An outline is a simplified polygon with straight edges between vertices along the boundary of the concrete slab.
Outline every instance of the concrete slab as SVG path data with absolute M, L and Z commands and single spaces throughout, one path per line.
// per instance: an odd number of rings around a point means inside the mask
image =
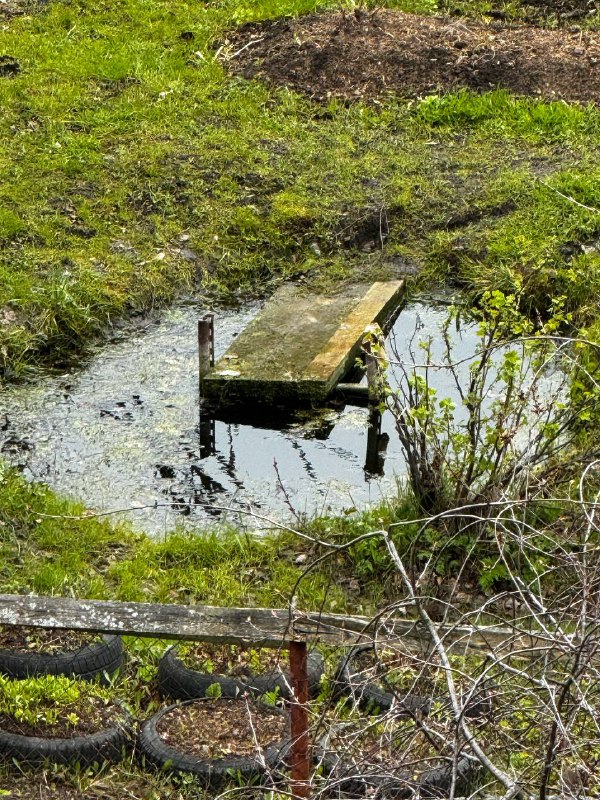
M 397 309 L 404 286 L 403 280 L 355 285 L 334 296 L 309 294 L 293 285 L 283 286 L 265 306 L 261 313 L 250 323 L 206 377 L 203 384 L 203 395 L 217 406 L 248 405 L 307 405 L 322 403 L 352 366 L 358 356 L 365 328 L 375 322 L 383 326 Z

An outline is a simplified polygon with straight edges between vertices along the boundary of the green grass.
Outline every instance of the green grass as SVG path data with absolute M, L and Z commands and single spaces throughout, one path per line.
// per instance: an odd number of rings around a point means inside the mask
M 0 481 L 0 593 L 62 595 L 93 599 L 226 606 L 287 607 L 293 596 L 301 609 L 369 615 L 398 598 L 402 587 L 383 540 L 376 531 L 389 530 L 398 549 L 416 571 L 429 559 L 441 581 L 461 571 L 466 582 L 491 592 L 506 578 L 506 569 L 497 570 L 497 546 L 494 538 L 465 533 L 448 538 L 447 533 L 433 525 L 422 529 L 417 506 L 409 491 L 360 514 L 312 519 L 297 526 L 297 533 L 275 530 L 263 537 L 216 524 L 195 532 L 170 532 L 161 542 L 133 532 L 123 523 L 111 523 L 111 517 L 96 517 L 79 504 L 59 498 L 42 485 L 28 483 L 13 470 L 5 470 Z M 567 518 L 569 506 L 541 502 L 535 509 L 535 524 L 550 528 L 561 512 Z M 551 565 L 555 551 L 552 536 L 540 534 L 538 555 Z
M 258 538 L 230 529 L 213 528 L 203 535 L 173 533 L 161 543 L 131 532 L 125 524 L 111 525 L 107 519 L 88 516 L 81 505 L 60 499 L 43 486 L 27 483 L 12 470 L 4 470 L 0 484 L 0 591 L 14 593 L 64 594 L 90 598 L 222 605 L 285 606 L 304 570 L 294 562 L 301 548 L 296 537 L 283 535 Z M 319 608 L 323 606 L 332 611 L 349 610 L 352 599 L 335 581 L 327 565 L 306 577 L 299 586 L 298 601 L 305 607 Z
M 110 517 L 95 517 L 80 504 L 62 499 L 40 484 L 28 483 L 13 469 L 4 469 L 0 482 L 0 593 L 30 593 L 128 601 L 243 606 L 286 607 L 294 593 L 301 608 L 346 613 L 373 613 L 379 604 L 396 597 L 392 565 L 382 541 L 368 539 L 345 552 L 334 553 L 307 571 L 307 566 L 323 552 L 320 547 L 294 533 L 274 530 L 270 535 L 258 536 L 216 524 L 200 532 L 171 532 L 161 542 L 133 532 L 125 523 L 112 523 Z M 298 528 L 299 533 L 341 545 L 365 534 L 416 517 L 415 505 L 407 495 L 358 515 L 309 520 Z M 395 535 L 399 547 L 412 547 L 419 525 L 403 526 Z
M 126 0 L 119 5 L 85 0 L 52 3 L 37 13 L 11 20 L 0 32 L 0 50 L 17 58 L 23 71 L 14 78 L 0 80 L 2 182 L 0 186 L 0 371 L 8 377 L 21 375 L 37 363 L 71 360 L 91 338 L 100 336 L 116 318 L 173 301 L 180 293 L 201 292 L 229 301 L 269 292 L 281 279 L 305 272 L 317 287 L 328 288 L 346 279 L 388 276 L 398 271 L 399 257 L 437 266 L 444 239 L 439 230 L 457 210 L 486 202 L 490 173 L 496 182 L 510 178 L 519 159 L 522 183 L 506 189 L 517 206 L 502 237 L 512 236 L 510 225 L 531 230 L 537 249 L 555 255 L 561 237 L 587 236 L 595 226 L 580 215 L 573 225 L 551 230 L 566 204 L 549 193 L 534 220 L 529 213 L 530 196 L 538 191 L 536 166 L 542 157 L 583 203 L 590 199 L 593 175 L 586 186 L 575 177 L 596 157 L 600 115 L 596 109 L 516 99 L 501 91 L 479 97 L 466 92 L 409 103 L 391 101 L 378 110 L 361 105 L 319 107 L 290 92 L 231 77 L 211 53 L 228 29 L 247 21 L 314 10 L 316 3 L 300 0 L 195 4 Z M 365 230 L 384 211 L 391 233 L 383 252 L 365 252 Z M 486 255 L 490 270 L 522 271 L 521 254 L 498 248 Z M 571 270 L 570 260 L 557 257 L 557 268 Z
M 429 287 L 447 280 L 460 284 L 475 302 L 489 289 L 515 295 L 521 312 L 537 325 L 550 321 L 600 339 L 597 299 L 600 292 L 599 215 L 576 203 L 600 209 L 599 109 L 521 99 L 500 91 L 479 95 L 464 91 L 407 102 L 391 98 L 382 106 L 315 104 L 293 93 L 233 77 L 212 54 L 229 29 L 247 22 L 328 8 L 384 5 L 422 14 L 456 9 L 483 20 L 492 7 L 489 1 L 397 0 L 363 3 L 305 0 L 218 0 L 202 4 L 159 0 L 63 0 L 0 24 L 0 53 L 17 57 L 23 71 L 16 78 L 0 78 L 0 375 L 7 380 L 23 376 L 41 364 L 72 363 L 91 340 L 102 336 L 116 319 L 172 302 L 185 293 L 203 293 L 226 303 L 268 293 L 282 280 L 303 273 L 315 288 L 329 289 L 345 281 L 394 276 L 408 259 L 422 269 L 421 283 Z M 198 535 L 175 533 L 158 542 L 133 533 L 124 523 L 113 525 L 6 468 L 0 472 L 0 591 L 109 599 L 226 605 L 286 606 L 295 591 L 301 608 L 370 614 L 402 594 L 382 539 L 366 538 L 303 574 L 319 549 L 288 533 L 256 538 L 232 529 L 212 528 Z M 381 527 L 391 530 L 399 547 L 420 564 L 435 551 L 439 578 L 456 574 L 472 542 L 439 542 L 436 530 L 420 531 L 411 499 L 403 497 L 355 518 L 312 520 L 303 530 L 339 544 Z M 180 797 L 181 791 L 159 778 L 146 779 L 131 765 L 93 777 L 74 773 L 56 778 L 58 784 L 147 798 Z M 473 576 L 485 589 L 505 575 L 483 547 L 474 555 Z M 369 249 L 369 230 L 384 216 L 390 231 L 383 250 Z M 523 19 L 523 4 L 499 3 L 510 19 Z M 30 797 L 32 782 L 26 775 L 15 789 Z M 132 661 L 140 666 L 147 655 L 139 641 Z M 595 350 L 589 349 L 589 365 L 598 365 Z
M 304 273 L 315 288 L 330 288 L 348 280 L 394 276 L 408 260 L 421 267 L 423 285 L 457 281 L 476 302 L 485 291 L 498 289 L 517 298 L 521 312 L 534 322 L 592 329 L 597 326 L 600 262 L 593 245 L 600 234 L 600 215 L 577 204 L 600 208 L 598 159 L 600 114 L 597 108 L 514 98 L 502 90 L 478 96 L 467 91 L 408 102 L 391 98 L 383 106 L 315 104 L 295 94 L 231 76 L 212 53 L 229 29 L 246 22 L 336 6 L 304 0 L 170 4 L 163 0 L 123 0 L 119 5 L 95 0 L 55 2 L 1 26 L 0 50 L 17 58 L 23 70 L 14 78 L 0 78 L 0 170 L 0 373 L 9 378 L 21 375 L 41 363 L 72 361 L 91 338 L 101 336 L 116 318 L 174 301 L 181 292 L 202 292 L 227 302 L 269 292 L 280 280 Z M 274 558 L 281 540 L 246 540 L 236 532 L 148 544 L 122 527 L 111 528 L 97 519 L 63 520 L 71 507 L 40 486 L 29 486 L 7 471 L 0 487 L 1 533 L 5 558 L 0 575 L 6 591 L 71 592 L 87 596 L 275 605 L 291 591 L 300 573 L 292 558 Z M 349 596 L 322 571 L 303 584 L 309 599 L 343 609 Z M 382 251 L 369 247 L 374 222 L 385 217 L 390 230 Z M 434 13 L 436 5 L 405 2 L 394 7 Z M 372 591 L 381 593 L 381 582 L 375 574 Z

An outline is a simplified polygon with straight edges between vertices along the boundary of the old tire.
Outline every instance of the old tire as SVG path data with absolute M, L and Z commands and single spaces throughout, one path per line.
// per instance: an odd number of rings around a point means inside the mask
M 0 648 L 0 672 L 14 680 L 43 675 L 61 675 L 90 680 L 99 675 L 112 675 L 123 663 L 123 644 L 120 636 L 105 636 L 101 641 L 95 642 L 73 651 L 53 654 L 33 652 L 23 653 Z
M 59 738 L 29 737 L 0 730 L 0 760 L 9 763 L 16 762 L 25 766 L 40 766 L 46 764 L 55 764 L 87 768 L 94 764 L 117 763 L 122 760 L 129 737 L 127 729 L 122 725 L 115 726 L 90 735 L 65 739 Z
M 355 659 L 360 654 L 374 649 L 372 645 L 364 645 L 353 648 L 340 662 L 334 680 L 334 691 L 339 696 L 346 694 L 351 696 L 363 709 L 384 712 L 389 711 L 395 702 L 397 712 L 411 716 L 415 714 L 428 715 L 431 705 L 431 698 L 427 698 L 417 695 L 409 694 L 399 697 L 392 692 L 383 688 L 371 680 L 359 669 L 355 667 Z
M 394 800 L 403 800 L 417 794 L 423 798 L 442 798 L 449 795 L 452 784 L 453 768 L 451 763 L 441 767 L 425 769 L 416 780 L 410 773 L 399 770 L 385 773 L 369 772 L 362 774 L 361 767 L 338 759 L 332 754 L 326 754 L 322 759 L 324 773 L 336 794 L 340 793 L 349 798 L 361 798 L 365 797 Z M 466 794 L 480 770 L 480 766 L 468 758 L 464 757 L 457 762 L 456 770 L 455 796 Z
M 178 703 L 162 709 L 143 724 L 138 739 L 139 750 L 144 764 L 159 769 L 177 773 L 191 774 L 199 778 L 204 786 L 216 789 L 229 781 L 238 777 L 247 782 L 263 778 L 269 770 L 275 772 L 283 765 L 289 749 L 289 741 L 283 741 L 265 749 L 263 753 L 264 765 L 257 756 L 236 756 L 213 759 L 199 759 L 168 746 L 160 736 L 157 730 L 157 726 L 163 716 L 183 705 Z M 201 702 L 203 700 L 195 699 L 183 704 Z
M 400 696 L 374 682 L 359 669 L 355 667 L 355 659 L 360 654 L 374 649 L 372 645 L 364 645 L 352 649 L 340 662 L 334 680 L 334 691 L 339 696 L 345 694 L 350 695 L 361 708 L 367 711 L 387 712 L 395 704 L 395 713 L 403 716 L 428 715 L 435 699 L 449 706 L 449 698 L 444 696 L 435 698 L 411 694 Z M 470 701 L 463 712 L 465 717 L 472 719 L 484 717 L 491 712 L 492 702 L 486 690 L 482 688 Z
M 246 692 L 258 696 L 279 689 L 279 696 L 285 699 L 290 699 L 289 676 L 288 672 L 272 672 L 254 676 L 248 679 L 236 678 L 225 675 L 202 672 L 186 667 L 178 657 L 176 648 L 170 648 L 159 662 L 158 675 L 158 686 L 161 696 L 177 700 L 203 699 L 209 686 L 217 683 L 221 688 L 221 696 L 234 698 Z M 317 695 L 324 668 L 323 656 L 314 651 L 308 654 L 308 672 L 309 696 Z

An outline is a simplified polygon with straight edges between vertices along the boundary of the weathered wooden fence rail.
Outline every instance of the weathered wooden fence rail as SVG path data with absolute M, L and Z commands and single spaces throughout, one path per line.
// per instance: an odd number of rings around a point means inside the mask
M 374 636 L 383 640 L 401 639 L 422 642 L 425 635 L 418 621 L 403 619 L 385 619 L 302 611 L 295 609 L 239 608 L 72 599 L 65 597 L 0 594 L 0 624 L 78 630 L 98 633 L 181 639 L 195 639 L 212 643 L 253 644 L 259 646 L 288 648 L 291 641 L 319 641 L 335 647 L 373 641 Z M 470 649 L 483 649 L 501 646 L 509 640 L 514 648 L 516 634 L 512 629 L 490 626 L 439 625 L 439 632 L 447 643 L 456 642 Z M 519 633 L 518 638 L 523 649 L 545 647 L 549 643 L 539 635 Z

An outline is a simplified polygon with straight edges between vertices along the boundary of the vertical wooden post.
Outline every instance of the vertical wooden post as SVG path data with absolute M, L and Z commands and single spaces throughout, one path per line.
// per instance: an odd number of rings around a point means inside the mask
M 368 339 L 362 344 L 365 356 L 365 367 L 368 384 L 368 392 L 369 414 L 367 436 L 367 449 L 364 470 L 371 474 L 380 474 L 382 470 L 379 448 L 381 435 L 381 426 L 382 418 L 379 408 L 380 399 L 377 386 L 378 370 L 377 358 L 371 353 L 371 343 Z
M 214 365 L 214 313 L 208 313 L 198 320 L 198 343 L 199 365 L 199 391 L 201 400 L 203 395 L 203 381 L 210 368 Z
M 201 403 L 200 409 L 199 430 L 200 450 L 199 454 L 201 459 L 205 458 L 212 455 L 216 452 L 216 439 L 215 420 L 207 408 L 203 407 Z
M 380 411 L 375 407 L 370 407 L 369 414 L 367 436 L 367 448 L 364 470 L 373 475 L 377 475 L 382 473 L 382 461 L 380 449 L 381 436 L 381 425 L 382 419 Z
M 291 641 L 289 654 L 291 683 L 293 692 L 293 701 L 291 707 L 291 793 L 298 798 L 308 798 L 310 793 L 310 770 L 311 766 L 309 734 L 308 701 L 308 683 L 307 646 L 305 641 Z
M 363 344 L 363 348 L 365 363 L 365 370 L 368 384 L 369 402 L 370 407 L 379 403 L 379 399 L 376 386 L 377 382 L 378 370 L 377 358 L 372 354 L 371 341 L 365 337 Z

